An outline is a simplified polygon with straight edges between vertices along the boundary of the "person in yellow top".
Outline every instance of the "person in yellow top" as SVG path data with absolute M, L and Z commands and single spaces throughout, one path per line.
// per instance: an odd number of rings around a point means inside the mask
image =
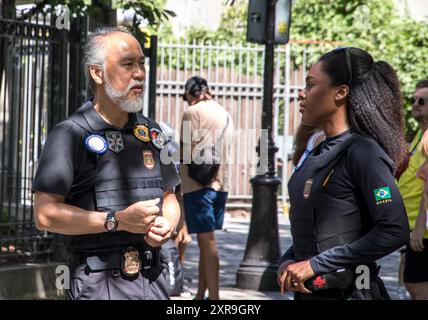
M 412 98 L 412 116 L 418 121 L 420 129 L 414 139 L 409 149 L 407 166 L 402 173 L 398 181 L 398 187 L 402 196 L 407 213 L 411 230 L 410 238 L 410 242 L 406 249 L 404 272 L 404 281 L 407 289 L 414 300 L 424 300 L 428 299 L 428 241 L 427 218 L 426 213 L 428 208 L 425 204 L 428 200 L 428 166 L 428 146 L 423 146 L 428 143 L 428 107 L 428 79 L 417 82 L 416 89 Z

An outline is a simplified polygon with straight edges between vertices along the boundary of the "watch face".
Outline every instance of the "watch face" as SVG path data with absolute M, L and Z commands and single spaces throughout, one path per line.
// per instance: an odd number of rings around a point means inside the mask
M 107 226 L 107 230 L 114 230 L 115 228 L 115 222 L 113 221 L 107 221 L 106 228 Z

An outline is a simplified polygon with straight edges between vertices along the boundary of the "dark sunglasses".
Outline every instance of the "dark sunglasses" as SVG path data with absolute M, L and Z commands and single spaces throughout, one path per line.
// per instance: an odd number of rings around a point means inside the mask
M 333 50 L 335 53 L 344 51 L 345 52 L 346 64 L 349 76 L 349 80 L 348 84 L 350 87 L 352 80 L 352 70 L 351 57 L 349 51 L 350 47 L 344 46 L 343 47 L 339 47 Z
M 409 100 L 412 105 L 416 103 L 417 105 L 422 106 L 426 104 L 427 102 L 426 98 L 420 98 L 410 97 L 410 99 Z

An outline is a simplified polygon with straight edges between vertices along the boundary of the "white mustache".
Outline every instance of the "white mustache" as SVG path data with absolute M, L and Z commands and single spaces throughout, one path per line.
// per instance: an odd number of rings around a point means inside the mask
M 136 86 L 140 86 L 144 89 L 142 90 L 145 91 L 145 81 L 132 80 L 131 83 L 130 83 L 125 91 L 127 95 L 130 92 L 132 87 Z
M 119 90 L 110 85 L 110 83 L 107 78 L 106 81 L 106 88 L 114 97 L 118 98 L 122 98 L 127 96 L 130 92 L 133 86 L 139 86 L 143 87 L 143 93 L 145 90 L 145 81 L 132 80 L 128 85 L 126 89 L 122 90 Z
M 127 112 L 137 112 L 142 109 L 143 101 L 142 93 L 137 95 L 137 99 L 134 101 L 130 101 L 127 97 L 130 92 L 132 87 L 136 86 L 140 86 L 143 88 L 143 92 L 145 92 L 145 81 L 137 80 L 131 80 L 126 89 L 122 90 L 119 90 L 111 86 L 109 79 L 106 76 L 106 81 L 104 89 L 108 97 L 117 105 L 123 110 Z

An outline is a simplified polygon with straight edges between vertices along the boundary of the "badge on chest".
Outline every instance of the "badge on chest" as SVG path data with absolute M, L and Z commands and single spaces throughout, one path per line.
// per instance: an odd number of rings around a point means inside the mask
M 160 130 L 156 128 L 150 128 L 145 124 L 138 124 L 134 129 L 134 134 L 137 139 L 143 142 L 152 142 L 153 146 L 155 146 L 159 150 L 163 148 L 168 144 L 168 140 L 161 130 Z
M 150 138 L 153 144 L 156 148 L 161 149 L 168 143 L 167 139 L 163 133 L 159 130 L 155 128 L 151 128 L 153 129 L 150 129 Z
M 313 183 L 313 179 L 307 179 L 305 183 L 303 191 L 303 195 L 304 199 L 308 199 L 310 195 Z
M 152 151 L 148 150 L 143 150 L 143 162 L 145 167 L 149 169 L 153 169 L 155 165 L 155 163 Z
M 107 149 L 107 142 L 104 137 L 98 134 L 89 134 L 84 141 L 84 144 L 85 148 L 91 152 L 101 155 L 105 153 Z
M 137 125 L 135 129 L 134 127 L 134 134 L 137 139 L 144 142 L 148 142 L 150 141 L 149 130 L 147 126 L 143 124 L 139 124 L 141 125 Z
M 108 131 L 105 133 L 108 143 L 108 148 L 112 151 L 116 153 L 118 153 L 124 149 L 124 143 L 121 132 L 119 131 Z

